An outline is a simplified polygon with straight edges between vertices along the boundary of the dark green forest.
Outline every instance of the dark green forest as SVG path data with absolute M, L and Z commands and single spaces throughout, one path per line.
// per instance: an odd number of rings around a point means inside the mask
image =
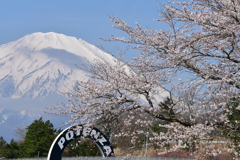
M 37 119 L 39 120 L 34 120 L 30 125 L 23 129 L 19 129 L 19 127 L 16 133 L 17 135 L 21 137 L 19 140 L 12 139 L 9 143 L 3 138 L 5 137 L 0 137 L 0 159 L 4 157 L 5 159 L 22 158 L 46 157 L 47 157 L 49 149 L 51 145 L 55 138 L 61 131 L 60 129 L 55 129 L 53 125 L 50 121 L 50 120 L 45 121 L 41 118 Z M 81 140 L 76 140 L 70 143 L 64 151 L 63 155 L 64 157 L 85 156 L 95 156 L 100 155 L 99 151 L 96 145 L 92 142 L 86 139 L 79 139 Z

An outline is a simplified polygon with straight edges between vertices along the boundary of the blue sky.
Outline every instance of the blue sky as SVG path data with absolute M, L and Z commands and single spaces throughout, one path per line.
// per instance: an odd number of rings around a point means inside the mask
M 159 10 L 162 10 L 158 2 L 164 3 L 168 0 L 0 0 L 0 45 L 16 40 L 28 34 L 36 32 L 56 32 L 80 38 L 94 45 L 101 45 L 108 50 L 116 53 L 119 43 L 105 42 L 99 39 L 100 37 L 107 38 L 113 35 L 122 36 L 125 34 L 117 29 L 113 28 L 113 24 L 107 20 L 109 16 L 115 16 L 124 20 L 131 25 L 134 26 L 135 22 L 139 22 L 142 26 L 158 29 L 164 28 L 158 23 L 153 20 L 158 18 Z

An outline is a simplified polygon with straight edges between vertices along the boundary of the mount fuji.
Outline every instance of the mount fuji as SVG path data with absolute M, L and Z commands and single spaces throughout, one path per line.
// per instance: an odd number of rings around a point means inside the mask
M 44 115 L 43 112 L 46 108 L 57 103 L 62 103 L 66 98 L 61 94 L 64 92 L 70 91 L 76 83 L 78 81 L 86 81 L 88 78 L 85 71 L 80 69 L 78 66 L 82 65 L 90 65 L 96 63 L 96 61 L 105 62 L 112 64 L 116 63 L 116 58 L 81 39 L 52 32 L 46 33 L 37 32 L 37 33 L 29 34 L 18 40 L 6 44 L 0 45 L 0 125 L 0 136 L 3 136 L 7 140 L 14 138 L 14 130 L 18 127 L 24 127 L 30 124 L 35 119 L 44 116 L 54 122 L 58 123 L 63 122 L 60 117 L 53 117 L 49 115 Z
M 34 33 L 26 36 L 16 41 L 0 46 L 0 70 L 1 68 L 0 77 L 0 97 L 20 98 L 27 97 L 33 98 L 58 94 L 66 91 L 73 86 L 76 80 L 86 80 L 85 73 L 84 71 L 79 69 L 76 65 L 87 64 L 93 64 L 95 60 L 113 63 L 114 58 L 110 55 L 102 51 L 96 47 L 82 40 L 77 38 L 51 32 L 49 33 Z

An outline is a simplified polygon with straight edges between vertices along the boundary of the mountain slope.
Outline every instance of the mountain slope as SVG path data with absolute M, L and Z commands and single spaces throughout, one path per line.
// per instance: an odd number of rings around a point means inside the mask
M 3 136 L 8 142 L 12 138 L 16 137 L 15 134 L 17 127 L 25 127 L 41 116 L 48 121 L 49 118 L 56 128 L 61 126 L 66 119 L 66 117 L 61 117 L 44 114 L 44 111 L 52 105 L 56 105 L 58 103 L 67 102 L 67 98 L 62 95 L 62 92 L 66 92 L 72 90 L 77 80 L 78 81 L 84 81 L 88 79 L 85 75 L 85 71 L 78 68 L 77 66 L 94 64 L 97 61 L 112 63 L 115 63 L 115 58 L 83 40 L 61 34 L 51 32 L 47 33 L 38 32 L 38 33 L 29 34 L 20 39 L 0 46 L 0 132 L 0 136 Z
M 46 96 L 58 94 L 67 91 L 72 88 L 77 80 L 86 80 L 85 71 L 79 69 L 75 66 L 89 63 L 92 64 L 95 60 L 101 61 L 105 61 L 110 63 L 114 63 L 114 58 L 110 55 L 102 51 L 96 47 L 82 40 L 77 38 L 51 32 L 47 33 L 42 33 L 38 32 L 26 36 L 16 41 L 5 44 L 0 46 L 0 70 L 1 68 L 0 77 L 0 97 L 8 97 L 15 98 L 30 97 L 34 98 L 42 96 Z

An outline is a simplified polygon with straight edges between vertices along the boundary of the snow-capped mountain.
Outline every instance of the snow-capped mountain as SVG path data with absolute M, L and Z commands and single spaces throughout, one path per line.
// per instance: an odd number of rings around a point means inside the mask
M 29 34 L 20 39 L 0 46 L 0 135 L 9 140 L 14 137 L 14 130 L 18 127 L 29 125 L 35 119 L 37 119 L 41 116 L 46 117 L 52 121 L 58 122 L 59 125 L 64 121 L 59 117 L 51 117 L 44 115 L 43 111 L 48 107 L 65 101 L 64 96 L 62 96 L 62 92 L 66 92 L 71 90 L 77 81 L 83 81 L 88 79 L 84 70 L 78 69 L 82 64 L 89 65 L 93 64 L 97 61 L 101 61 L 111 63 L 115 63 L 115 58 L 81 39 L 51 32 L 47 33 L 39 33 Z
M 41 96 L 46 96 L 58 94 L 61 92 L 65 92 L 71 88 L 77 80 L 84 80 L 86 79 L 84 71 L 75 66 L 90 63 L 90 64 L 97 60 L 100 61 L 106 61 L 112 64 L 114 58 L 110 55 L 102 51 L 96 47 L 82 40 L 77 38 L 51 32 L 49 33 L 39 33 L 41 32 L 28 35 L 16 41 L 5 44 L 0 46 L 0 97 L 9 97 L 14 98 L 31 97 L 35 98 Z

